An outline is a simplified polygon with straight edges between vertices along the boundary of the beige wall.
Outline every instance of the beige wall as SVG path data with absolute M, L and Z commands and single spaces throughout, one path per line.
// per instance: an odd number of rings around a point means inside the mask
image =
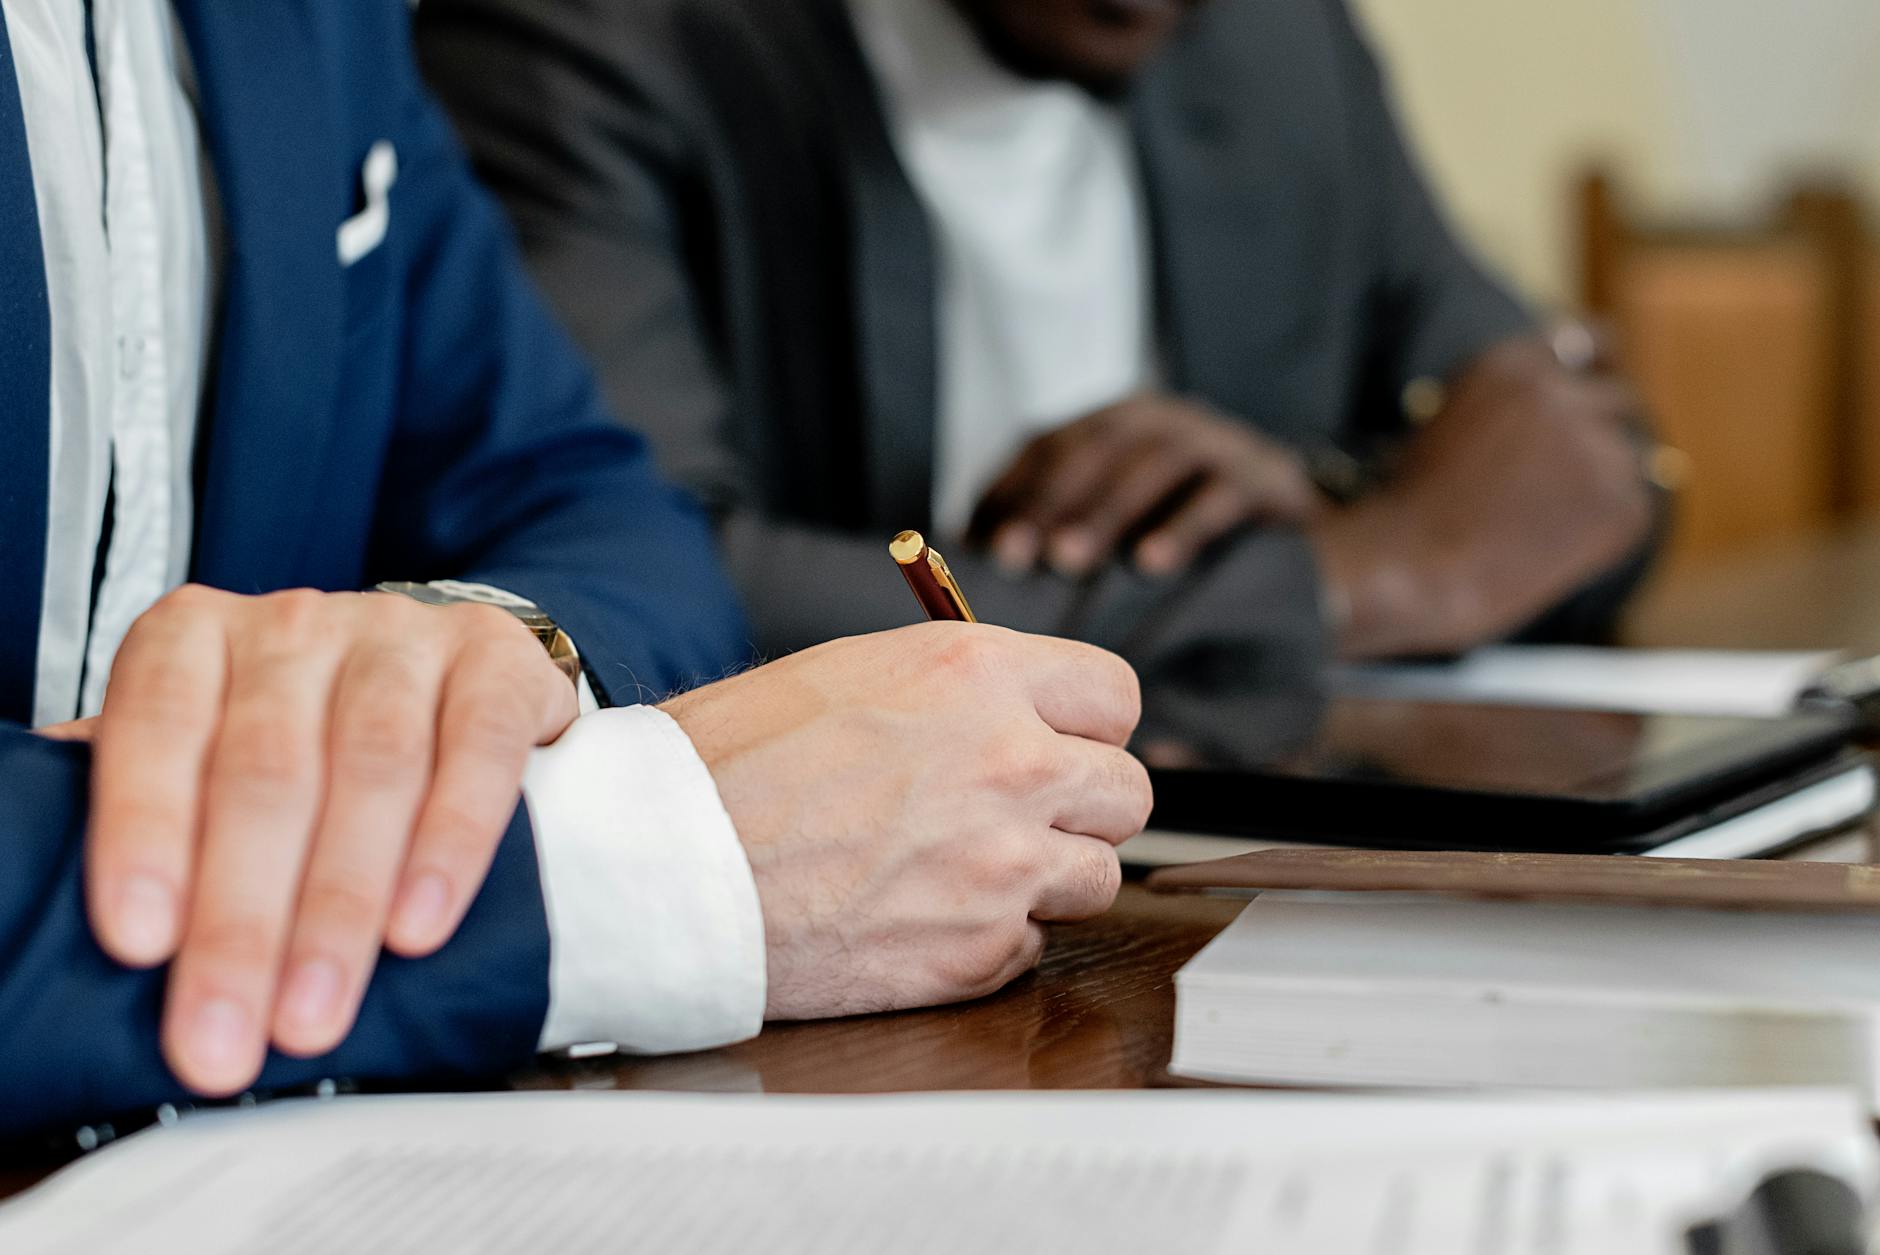
M 1568 190 L 1582 163 L 1596 156 L 1613 159 L 1645 205 L 1668 214 L 1753 221 L 1786 179 L 1805 169 L 1842 169 L 1880 197 L 1880 3 L 1875 0 L 1489 0 L 1354 0 L 1394 77 L 1401 109 L 1433 177 L 1455 216 L 1480 249 L 1533 296 L 1552 303 L 1570 297 L 1575 286 Z

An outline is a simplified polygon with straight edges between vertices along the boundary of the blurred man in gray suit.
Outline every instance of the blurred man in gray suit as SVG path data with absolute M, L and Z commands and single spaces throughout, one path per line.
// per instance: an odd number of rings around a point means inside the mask
M 667 468 L 707 499 L 767 650 L 902 623 L 911 609 L 882 548 L 895 530 L 921 526 L 966 548 L 948 554 L 983 618 L 1113 647 L 1154 677 L 1296 674 L 1329 658 L 1450 652 L 1515 633 L 1598 636 L 1638 572 L 1655 516 L 1644 440 L 1626 387 L 1585 352 L 1559 352 L 1445 227 L 1393 121 L 1379 73 L 1341 0 L 426 0 L 417 17 L 425 66 L 516 223 L 539 280 L 601 369 L 614 408 L 648 431 Z

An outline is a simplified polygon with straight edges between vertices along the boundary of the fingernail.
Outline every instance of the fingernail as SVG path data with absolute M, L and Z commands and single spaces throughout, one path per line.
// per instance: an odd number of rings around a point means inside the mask
M 290 975 L 282 996 L 282 1012 L 285 1018 L 296 1026 L 307 1029 L 324 1028 L 336 1009 L 341 975 L 336 964 L 326 959 L 313 959 L 299 964 Z
M 420 945 L 432 943 L 444 927 L 448 900 L 448 888 L 443 878 L 435 873 L 427 873 L 412 883 L 402 896 L 396 918 L 399 932 L 407 944 Z
M 249 1016 L 239 1004 L 227 998 L 216 998 L 203 1003 L 196 1011 L 190 1024 L 188 1038 L 190 1055 L 197 1068 L 218 1083 L 228 1082 L 232 1075 L 248 1066 L 252 1049 L 252 1030 Z
M 1028 574 L 1036 564 L 1039 546 L 1037 529 L 1027 526 L 1014 525 L 1003 529 L 994 540 L 994 557 L 1004 572 L 1013 575 Z
M 1051 544 L 1051 559 L 1053 566 L 1067 576 L 1081 576 L 1089 570 L 1097 558 L 1097 545 L 1089 533 L 1079 530 L 1067 530 L 1054 534 Z
M 134 874 L 124 878 L 118 888 L 113 906 L 112 932 L 126 960 L 141 963 L 156 963 L 167 957 L 173 945 L 176 926 L 175 896 L 167 884 L 149 875 Z

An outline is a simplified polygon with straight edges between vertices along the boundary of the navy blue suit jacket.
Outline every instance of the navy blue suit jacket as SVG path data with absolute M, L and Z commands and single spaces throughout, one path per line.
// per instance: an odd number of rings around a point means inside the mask
M 206 150 L 216 175 L 228 236 L 223 296 L 200 448 L 194 580 L 246 594 L 297 586 L 350 591 L 384 579 L 469 578 L 534 598 L 576 637 L 605 701 L 627 703 L 718 675 L 744 658 L 747 636 L 695 510 L 655 474 L 639 441 L 608 421 L 586 370 L 521 276 L 511 239 L 414 74 L 405 0 L 174 0 L 197 70 Z M 163 973 L 121 970 L 94 945 L 83 913 L 80 874 L 88 769 L 84 748 L 51 744 L 29 732 L 47 513 L 49 331 L 44 263 L 12 54 L 0 21 L 0 670 L 0 1133 L 131 1109 L 181 1096 L 156 1046 Z M 531 1054 L 546 1009 L 548 939 L 531 835 L 519 811 L 482 894 L 455 940 L 432 960 L 381 962 L 356 1030 L 331 1058 L 269 1061 L 262 1085 L 287 1085 L 336 1074 L 372 1078 L 499 1072 Z M 373 144 L 393 143 L 400 163 L 385 243 L 350 267 L 340 265 L 335 231 L 362 208 L 361 165 Z

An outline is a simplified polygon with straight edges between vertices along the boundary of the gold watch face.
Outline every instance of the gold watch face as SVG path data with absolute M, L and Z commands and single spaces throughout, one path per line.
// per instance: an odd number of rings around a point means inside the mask
M 565 631 L 550 623 L 551 633 L 549 638 L 543 641 L 552 662 L 574 683 L 579 684 L 582 668 L 580 659 L 571 637 Z
M 547 613 L 524 599 L 498 591 L 452 582 L 435 583 L 387 582 L 376 585 L 375 591 L 405 596 L 424 604 L 441 607 L 468 603 L 490 605 L 503 610 L 520 620 L 543 646 L 553 663 L 573 682 L 578 683 L 581 671 L 579 655 L 572 640 Z

